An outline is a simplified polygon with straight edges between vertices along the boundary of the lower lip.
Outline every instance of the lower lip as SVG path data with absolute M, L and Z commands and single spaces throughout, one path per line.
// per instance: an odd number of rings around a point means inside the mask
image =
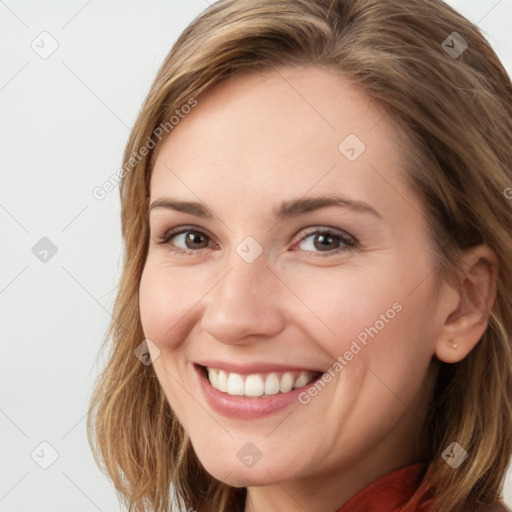
M 306 385 L 286 393 L 280 393 L 267 397 L 256 397 L 256 398 L 237 396 L 233 396 L 213 388 L 204 372 L 204 368 L 194 364 L 195 369 L 198 374 L 201 387 L 207 402 L 216 412 L 226 416 L 242 419 L 253 419 L 268 416 L 289 406 L 294 403 L 298 404 L 298 395 L 308 387 L 314 384 L 317 379 Z

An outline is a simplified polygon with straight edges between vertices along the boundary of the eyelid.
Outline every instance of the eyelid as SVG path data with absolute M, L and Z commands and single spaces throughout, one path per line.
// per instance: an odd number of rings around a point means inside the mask
M 298 240 L 299 242 L 311 235 L 317 233 L 331 233 L 347 241 L 353 241 L 354 243 L 359 242 L 354 236 L 347 232 L 341 229 L 332 227 L 325 225 L 316 225 L 301 229 L 295 236 L 301 235 L 301 238 Z
M 346 246 L 337 248 L 330 251 L 303 251 L 309 255 L 312 253 L 316 255 L 310 257 L 326 257 L 345 252 L 352 249 L 353 250 L 359 247 L 359 240 L 349 233 L 341 229 L 325 225 L 316 225 L 301 229 L 294 235 L 294 239 L 301 233 L 301 237 L 292 244 L 295 246 L 313 234 L 320 234 L 333 235 L 339 238 Z M 193 225 L 181 225 L 170 229 L 156 239 L 156 243 L 162 245 L 170 244 L 171 239 L 177 236 L 190 231 L 195 231 L 206 236 L 213 244 L 214 248 L 219 246 L 214 237 L 210 235 L 206 229 Z M 175 247 L 170 251 L 186 255 L 194 255 L 194 253 L 200 253 L 203 249 L 194 250 Z
M 181 225 L 165 231 L 163 235 L 156 236 L 156 240 L 157 244 L 165 244 L 169 243 L 170 239 L 178 235 L 185 233 L 189 231 L 196 231 L 203 235 L 205 235 L 211 240 L 216 240 L 213 236 L 209 234 L 208 230 L 192 225 Z M 213 245 L 219 245 L 216 241 Z M 197 250 L 193 252 L 198 252 Z

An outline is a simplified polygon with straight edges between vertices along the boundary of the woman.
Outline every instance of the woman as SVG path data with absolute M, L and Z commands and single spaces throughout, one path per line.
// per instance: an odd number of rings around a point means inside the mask
M 503 66 L 477 28 L 440 0 L 221 0 L 207 9 L 181 34 L 159 71 L 133 129 L 125 153 L 121 194 L 125 261 L 108 340 L 112 342 L 108 363 L 93 394 L 89 418 L 90 439 L 95 455 L 132 511 L 169 510 L 226 511 L 432 511 L 441 512 L 506 510 L 499 494 L 512 456 L 512 248 L 510 188 L 512 184 L 512 86 Z

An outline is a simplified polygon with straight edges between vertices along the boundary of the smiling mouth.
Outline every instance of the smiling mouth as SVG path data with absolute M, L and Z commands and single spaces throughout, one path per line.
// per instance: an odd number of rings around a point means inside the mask
M 310 384 L 321 376 L 322 372 L 308 371 L 295 371 L 279 372 L 259 373 L 244 375 L 219 369 L 201 366 L 201 368 L 213 388 L 228 395 L 255 398 L 263 398 L 287 393 L 293 390 L 301 388 Z

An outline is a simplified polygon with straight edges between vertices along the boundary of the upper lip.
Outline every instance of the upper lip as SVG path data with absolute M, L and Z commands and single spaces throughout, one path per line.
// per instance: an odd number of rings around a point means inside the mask
M 280 372 L 292 372 L 309 371 L 323 373 L 323 371 L 311 368 L 312 367 L 295 366 L 287 364 L 281 364 L 266 362 L 238 363 L 225 361 L 213 360 L 201 360 L 194 363 L 205 367 L 223 370 L 229 373 L 235 373 L 245 375 L 261 373 Z

